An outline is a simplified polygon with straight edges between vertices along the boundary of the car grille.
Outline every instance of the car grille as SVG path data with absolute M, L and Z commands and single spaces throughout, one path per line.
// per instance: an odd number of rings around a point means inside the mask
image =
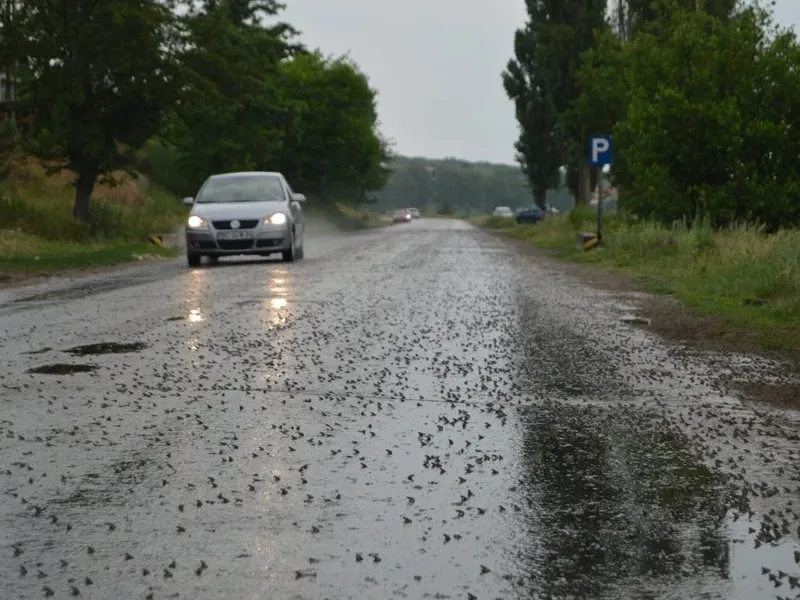
M 219 247 L 223 250 L 242 250 L 251 249 L 253 246 L 253 239 L 249 240 L 218 240 Z
M 239 229 L 250 229 L 255 228 L 258 223 L 258 219 L 249 219 L 245 220 L 239 220 L 240 224 Z M 218 230 L 227 230 L 231 229 L 230 222 L 231 224 L 231 220 L 220 220 L 218 221 L 212 221 L 214 228 Z

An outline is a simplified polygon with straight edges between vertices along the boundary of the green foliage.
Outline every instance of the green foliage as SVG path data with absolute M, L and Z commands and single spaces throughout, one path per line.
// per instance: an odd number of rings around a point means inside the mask
M 719 229 L 702 220 L 689 224 L 681 222 L 669 225 L 652 222 L 633 223 L 614 218 L 607 220 L 602 247 L 587 252 L 575 249 L 575 232 L 593 224 L 592 217 L 585 213 L 589 220 L 575 226 L 572 216 L 548 218 L 534 226 L 519 226 L 506 230 L 509 236 L 560 252 L 561 256 L 634 275 L 651 284 L 659 291 L 673 294 L 689 305 L 722 318 L 720 334 L 730 328 L 756 329 L 756 338 L 766 346 L 800 350 L 800 230 L 783 230 L 769 236 L 759 227 L 743 225 Z M 747 303 L 747 299 L 761 299 L 764 303 Z
M 17 86 L 20 113 L 33 116 L 33 132 L 26 140 L 27 147 L 53 171 L 68 169 L 74 173 L 76 193 L 73 215 L 84 223 L 107 219 L 106 208 L 92 209 L 90 201 L 96 182 L 110 182 L 114 171 L 139 169 L 177 195 L 193 195 L 203 180 L 213 173 L 242 170 L 283 171 L 298 190 L 306 193 L 313 202 L 358 204 L 367 200 L 366 192 L 381 188 L 389 175 L 380 165 L 389 158 L 388 144 L 379 134 L 374 93 L 365 74 L 348 58 L 331 59 L 307 50 L 293 41 L 297 33 L 290 25 L 273 21 L 283 7 L 277 0 L 204 0 L 194 3 L 166 0 L 78 0 L 58 6 L 46 0 L 20 2 L 12 17 L 0 13 L 4 42 L 0 54 L 5 64 L 18 65 Z
M 21 274 L 28 273 L 39 275 L 48 272 L 97 267 L 104 267 L 132 261 L 164 256 L 175 256 L 179 250 L 174 248 L 161 248 L 148 243 L 119 240 L 104 242 L 71 242 L 63 240 L 50 240 L 11 230 L 0 230 L 0 271 L 6 279 L 15 280 L 11 273 Z
M 588 169 L 586 151 L 587 124 L 575 119 L 564 118 L 581 92 L 578 77 L 582 53 L 594 44 L 596 35 L 605 29 L 606 0 L 527 0 L 526 4 L 528 19 L 526 25 L 515 33 L 514 56 L 503 75 L 503 83 L 509 97 L 514 101 L 521 134 L 516 145 L 519 161 L 527 176 L 537 204 L 543 205 L 546 190 L 554 186 L 560 166 L 565 165 L 571 170 L 568 181 L 579 202 L 588 204 Z
M 281 170 L 293 184 L 313 196 L 329 203 L 337 200 L 352 203 L 363 202 L 365 192 L 381 188 L 386 183 L 387 176 L 380 164 L 389 157 L 387 144 L 377 133 L 376 92 L 370 88 L 367 78 L 349 58 L 327 59 L 318 53 L 299 53 L 293 59 L 280 64 L 280 70 L 288 97 L 293 101 L 289 117 L 291 126 L 287 128 L 281 156 L 278 162 Z
M 595 224 L 589 230 L 594 231 L 596 227 L 596 210 L 592 210 L 586 206 L 580 205 L 577 206 L 567 214 L 567 220 L 576 232 L 585 229 L 584 225 L 593 221 Z
M 206 11 L 189 16 L 186 21 L 193 43 L 182 56 L 187 85 L 163 135 L 166 146 L 177 155 L 180 176 L 174 184 L 188 182 L 195 190 L 209 174 L 239 170 L 282 171 L 294 188 L 305 192 L 312 202 L 357 204 L 364 201 L 366 191 L 381 188 L 387 177 L 380 164 L 388 158 L 388 146 L 378 133 L 375 94 L 366 77 L 349 58 L 330 59 L 290 43 L 294 32 L 287 26 L 265 27 L 247 15 L 265 3 L 244 2 L 250 9 L 230 0 L 226 3 L 206 2 Z M 277 11 L 277 5 L 270 3 L 259 8 L 263 12 Z M 161 159 L 167 158 L 163 151 L 153 147 L 153 153 L 161 152 Z
M 390 212 L 398 208 L 414 206 L 427 213 L 435 213 L 446 200 L 455 213 L 468 216 L 489 214 L 498 206 L 516 207 L 531 204 L 532 195 L 523 172 L 516 166 L 481 163 L 472 163 L 455 159 L 440 160 L 420 158 L 396 157 L 389 162 L 390 175 L 384 188 L 373 194 L 375 211 Z M 569 210 L 573 200 L 565 190 L 547 190 L 546 201 L 562 210 Z
M 0 214 L 2 218 L 2 230 L 16 231 L 23 234 L 53 241 L 76 243 L 97 243 L 112 240 L 131 242 L 141 241 L 148 234 L 155 232 L 170 232 L 186 218 L 186 209 L 174 200 L 174 196 L 156 187 L 149 187 L 129 204 L 119 204 L 103 198 L 95 200 L 90 207 L 90 219 L 86 221 L 76 221 L 71 214 L 72 199 L 68 189 L 55 187 L 33 180 L 26 182 L 0 187 Z
M 20 60 L 17 85 L 21 100 L 19 110 L 24 114 L 33 114 L 34 142 L 30 147 L 55 170 L 67 168 L 77 173 L 74 217 L 86 221 L 90 216 L 89 200 L 97 178 L 130 165 L 130 150 L 139 147 L 160 128 L 163 111 L 172 103 L 176 83 L 174 59 L 165 49 L 169 47 L 173 16 L 167 7 L 154 0 L 80 0 L 55 6 L 47 0 L 27 0 L 19 5 L 14 27 L 9 30 L 8 46 L 16 57 L 26 56 L 25 62 Z
M 663 0 L 658 2 L 627 0 L 624 5 L 623 38 L 613 33 L 610 23 L 598 29 L 591 46 L 582 54 L 575 80 L 579 94 L 565 106 L 557 103 L 558 121 L 581 143 L 577 147 L 584 156 L 589 133 L 613 132 L 615 162 L 611 175 L 627 215 L 668 224 L 675 222 L 694 223 L 701 219 L 717 228 L 740 222 L 761 223 L 770 231 L 800 223 L 800 134 L 793 125 L 800 119 L 800 47 L 793 33 L 774 30 L 769 13 L 755 6 L 736 7 L 732 0 L 714 0 L 698 4 L 693 0 Z M 549 55 L 550 68 L 557 71 L 570 53 Z
M 501 229 L 513 227 L 516 225 L 515 219 L 511 217 L 507 217 L 497 216 L 492 215 L 487 218 L 484 223 L 485 227 L 493 229 Z
M 440 216 L 451 216 L 455 214 L 455 210 L 448 200 L 446 200 L 437 208 L 436 214 Z
M 516 58 L 510 61 L 502 75 L 505 90 L 510 99 L 514 101 L 516 118 L 520 125 L 520 135 L 515 144 L 518 160 L 533 192 L 534 200 L 539 206 L 543 206 L 547 189 L 557 186 L 559 179 L 559 169 L 563 163 L 564 153 L 559 143 L 558 130 L 558 116 L 547 84 L 536 65 L 536 48 L 535 27 L 532 23 L 525 29 L 516 31 L 514 44 Z

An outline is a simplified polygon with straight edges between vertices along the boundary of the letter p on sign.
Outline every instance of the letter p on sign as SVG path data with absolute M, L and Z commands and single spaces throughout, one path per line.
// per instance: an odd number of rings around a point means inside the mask
M 592 135 L 590 139 L 589 157 L 590 165 L 595 166 L 603 166 L 612 164 L 612 144 L 610 135 Z

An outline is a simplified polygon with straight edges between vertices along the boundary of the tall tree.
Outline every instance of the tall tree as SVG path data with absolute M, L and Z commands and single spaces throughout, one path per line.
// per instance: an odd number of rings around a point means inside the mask
M 719 19 L 727 19 L 732 15 L 738 3 L 738 0 L 624 0 L 625 4 L 624 12 L 627 18 L 628 26 L 633 34 L 653 24 L 662 23 L 672 15 L 676 9 L 700 11 Z
M 388 144 L 379 134 L 375 91 L 370 86 L 368 79 L 353 62 L 346 58 L 330 59 L 315 53 L 298 53 L 294 58 L 281 64 L 281 71 L 287 96 L 292 99 L 292 111 L 288 125 L 280 164 L 284 172 L 311 194 L 320 199 L 355 202 L 366 200 L 365 192 L 379 189 L 386 181 L 388 174 L 381 164 L 390 158 Z
M 559 116 L 559 133 L 564 155 L 570 168 L 578 176 L 569 178 L 576 183 L 574 191 L 578 204 L 588 204 L 591 188 L 591 173 L 588 161 L 586 132 L 572 127 L 563 117 L 570 109 L 581 91 L 578 81 L 578 72 L 581 66 L 583 53 L 594 46 L 596 33 L 606 27 L 606 0 L 538 0 L 537 4 L 547 17 L 538 24 L 537 49 L 538 60 L 546 86 L 550 93 L 555 110 Z
M 526 172 L 534 173 L 531 183 L 538 198 L 543 197 L 541 187 L 551 185 L 559 165 L 550 165 L 550 159 L 557 159 L 562 164 L 567 163 L 572 171 L 568 181 L 575 182 L 574 191 L 579 203 L 588 203 L 591 186 L 591 178 L 586 147 L 586 131 L 572 127 L 572 123 L 564 117 L 580 94 L 577 78 L 582 53 L 593 46 L 596 32 L 606 26 L 606 0 L 526 0 L 528 24 L 515 34 L 515 61 L 510 62 L 503 80 L 506 90 L 515 101 L 521 133 L 517 148 L 522 157 Z
M 510 60 L 502 75 L 505 92 L 514 101 L 516 117 L 519 125 L 519 137 L 515 145 L 518 160 L 528 181 L 537 204 L 544 207 L 546 190 L 558 184 L 559 169 L 563 162 L 563 153 L 558 137 L 558 117 L 537 59 L 537 42 L 536 33 L 540 18 L 539 7 L 534 3 L 529 3 L 529 14 L 530 20 L 526 26 L 515 33 L 514 59 Z
M 59 0 L 26 0 L 20 7 L 15 28 L 8 40 L 8 48 L 17 56 L 27 57 L 20 64 L 18 84 L 22 109 L 33 114 L 33 131 L 36 137 L 35 152 L 53 170 L 69 169 L 75 173 L 75 199 L 73 214 L 78 220 L 89 221 L 91 195 L 98 179 L 109 176 L 112 171 L 130 166 L 134 152 L 161 127 L 163 111 L 172 105 L 176 85 L 175 64 L 170 53 L 173 16 L 168 7 L 155 0 Z
M 177 150 L 189 179 L 198 185 L 210 173 L 237 170 L 266 169 L 275 164 L 281 155 L 284 134 L 288 126 L 289 102 L 285 97 L 279 72 L 279 63 L 292 55 L 291 33 L 282 28 L 275 30 L 241 18 L 246 4 L 251 7 L 256 3 L 237 3 L 242 13 L 231 13 L 229 0 L 224 0 L 219 3 L 208 1 L 201 11 L 193 12 L 184 19 L 189 41 L 179 56 L 186 83 L 164 136 Z

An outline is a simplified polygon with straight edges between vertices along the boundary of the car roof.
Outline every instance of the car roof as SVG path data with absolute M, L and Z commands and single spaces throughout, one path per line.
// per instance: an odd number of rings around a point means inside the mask
M 217 179 L 220 178 L 224 178 L 240 176 L 252 176 L 257 175 L 282 177 L 282 174 L 279 172 L 261 171 L 244 171 L 242 172 L 233 172 L 217 174 L 212 175 L 211 178 Z

